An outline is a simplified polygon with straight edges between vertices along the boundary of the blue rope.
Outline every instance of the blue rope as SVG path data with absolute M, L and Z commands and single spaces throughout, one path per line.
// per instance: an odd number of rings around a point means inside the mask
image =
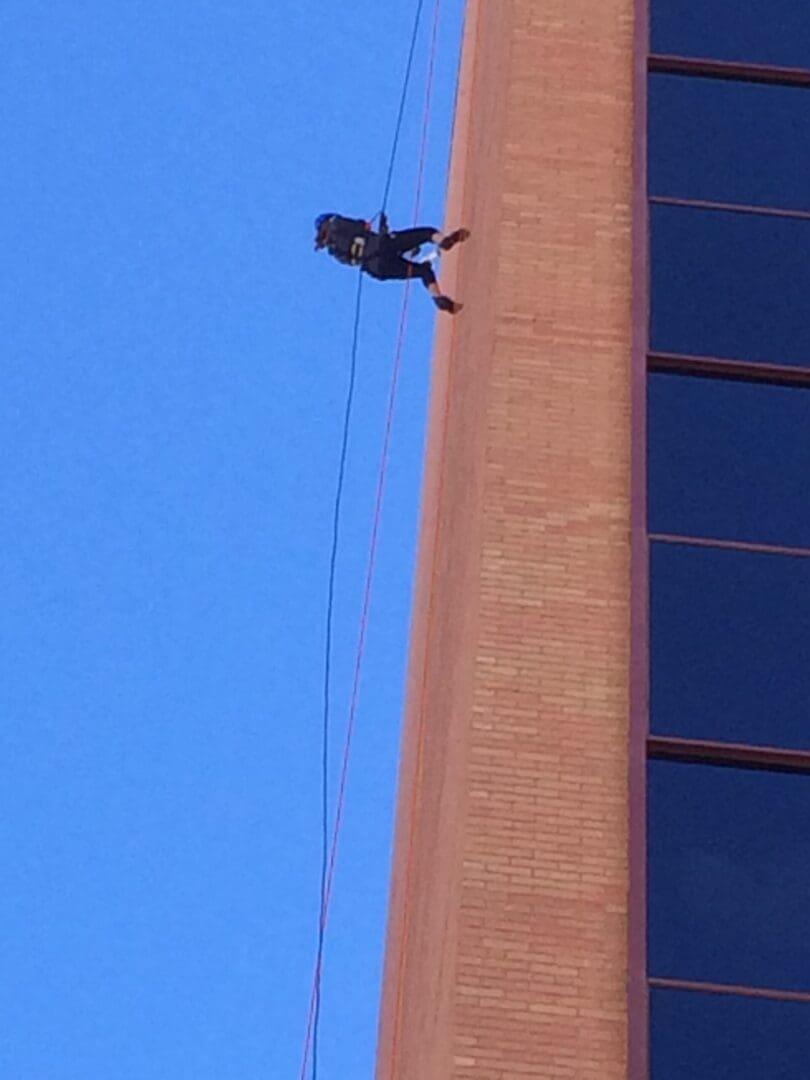
M 320 888 L 320 913 L 316 962 L 315 1004 L 314 1009 L 312 1047 L 312 1079 L 317 1080 L 318 1064 L 318 1043 L 321 999 L 321 980 L 325 938 L 326 900 L 329 854 L 328 822 L 329 814 L 328 768 L 329 764 L 329 721 L 333 615 L 341 504 L 344 485 L 352 408 L 356 378 L 363 278 L 359 271 L 356 298 L 350 368 L 345 407 L 341 448 L 333 513 L 332 547 L 330 557 L 326 623 L 322 726 L 322 854 Z
M 396 157 L 403 121 L 408 89 L 410 81 L 424 0 L 418 0 L 417 8 L 414 20 L 409 52 L 403 84 L 388 170 L 381 206 L 381 213 L 385 212 L 391 187 Z

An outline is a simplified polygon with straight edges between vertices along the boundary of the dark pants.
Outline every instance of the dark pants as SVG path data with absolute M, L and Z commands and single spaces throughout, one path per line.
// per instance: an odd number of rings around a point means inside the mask
M 404 253 L 424 244 L 429 243 L 437 230 L 432 227 L 423 227 L 403 230 L 380 236 L 378 249 L 363 261 L 363 271 L 380 280 L 403 280 L 418 277 L 427 288 L 437 280 L 430 263 L 416 263 L 404 258 Z

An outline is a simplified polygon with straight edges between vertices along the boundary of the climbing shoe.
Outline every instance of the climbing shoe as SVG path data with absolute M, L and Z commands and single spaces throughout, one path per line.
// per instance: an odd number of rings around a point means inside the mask
M 464 241 L 469 238 L 470 234 L 469 230 L 465 228 L 459 228 L 446 236 L 438 245 L 441 251 L 445 252 L 450 250 L 457 244 Z
M 443 295 L 434 297 L 434 302 L 438 309 L 452 314 L 456 314 L 461 310 L 463 306 L 461 303 L 453 301 L 450 297 Z

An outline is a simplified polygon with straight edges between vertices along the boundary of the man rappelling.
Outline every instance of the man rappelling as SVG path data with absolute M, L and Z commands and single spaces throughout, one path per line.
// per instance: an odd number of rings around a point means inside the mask
M 329 254 L 344 264 L 360 267 L 362 271 L 380 280 L 403 280 L 419 278 L 428 290 L 439 310 L 454 314 L 461 310 L 462 305 L 442 293 L 430 261 L 413 261 L 424 244 L 434 244 L 439 254 L 446 252 L 470 236 L 469 230 L 460 228 L 446 235 L 432 227 L 420 227 L 390 232 L 386 215 L 381 212 L 379 232 L 374 230 L 371 223 L 361 219 L 352 219 L 333 213 L 326 213 L 318 216 L 315 222 L 315 250 L 326 248 Z

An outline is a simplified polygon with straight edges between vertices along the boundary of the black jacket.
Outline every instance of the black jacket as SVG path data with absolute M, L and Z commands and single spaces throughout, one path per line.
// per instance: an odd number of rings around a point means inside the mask
M 336 215 L 329 221 L 328 234 L 326 244 L 328 252 L 339 261 L 356 267 L 378 252 L 381 238 L 380 234 L 371 229 L 368 223 L 361 219 L 352 219 Z

